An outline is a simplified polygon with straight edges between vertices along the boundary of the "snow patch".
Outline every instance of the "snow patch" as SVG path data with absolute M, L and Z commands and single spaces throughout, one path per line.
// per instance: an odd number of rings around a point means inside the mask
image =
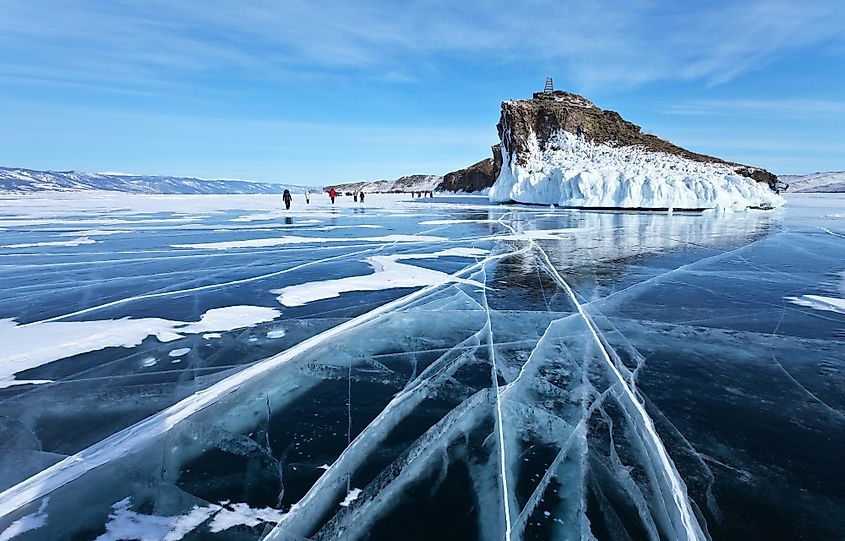
M 74 247 L 82 245 L 97 243 L 98 241 L 83 236 L 71 240 L 63 241 L 48 241 L 32 243 L 25 243 L 5 245 L 0 246 L 3 248 L 21 248 L 44 247 L 56 246 L 67 247 Z
M 210 524 L 209 529 L 212 533 L 220 532 L 231 528 L 237 526 L 243 525 L 251 527 L 264 523 L 278 523 L 284 515 L 282 511 L 271 508 L 252 508 L 245 503 L 229 504 L 218 512 Z
M 4 354 L 0 361 L 0 389 L 15 383 L 14 374 L 61 359 L 110 347 L 135 347 L 149 336 L 155 336 L 160 342 L 169 342 L 190 334 L 225 331 L 252 326 L 274 320 L 281 314 L 277 309 L 257 306 L 232 306 L 207 310 L 197 322 L 186 322 L 155 318 L 79 321 L 49 321 L 19 325 L 12 319 L 0 319 L 0 343 L 4 344 Z
M 252 508 L 246 503 L 231 503 L 227 500 L 205 506 L 195 505 L 186 515 L 162 516 L 141 514 L 132 510 L 132 497 L 127 497 L 113 505 L 106 527 L 106 532 L 98 537 L 94 541 L 114 541 L 127 540 L 150 541 L 179 541 L 210 519 L 209 530 L 214 534 L 239 525 L 252 527 L 267 523 L 278 523 L 284 513 L 273 508 Z
M 443 219 L 441 220 L 432 220 L 419 222 L 419 225 L 448 225 L 459 224 L 482 223 L 499 223 L 499 220 L 489 219 L 468 219 L 464 220 L 458 219 Z
M 60 233 L 56 236 L 76 236 L 80 237 L 103 236 L 107 236 L 111 235 L 131 233 L 133 231 L 127 230 L 111 230 L 89 229 L 90 230 L 71 231 Z
M 352 488 L 347 494 L 345 498 L 339 505 L 342 507 L 347 507 L 357 499 L 361 493 L 361 489 L 357 488 Z
M 167 354 L 171 357 L 174 358 L 183 356 L 190 352 L 190 348 L 179 348 L 171 351 Z
M 0 534 L 0 541 L 8 541 L 24 533 L 41 528 L 46 524 L 48 516 L 46 512 L 46 508 L 49 502 L 49 498 L 45 498 L 41 503 L 38 509 L 35 513 L 28 514 L 13 522 L 4 530 Z
M 817 295 L 803 295 L 799 297 L 785 297 L 786 300 L 795 304 L 823 311 L 830 311 L 838 313 L 845 314 L 845 299 L 841 298 L 829 297 Z
M 377 237 L 342 238 L 287 236 L 282 237 L 210 243 L 182 244 L 170 245 L 175 248 L 186 248 L 216 250 L 225 250 L 238 248 L 271 247 L 292 244 L 327 243 L 338 242 L 365 242 L 398 243 L 409 243 L 422 242 L 427 243 L 445 241 L 444 237 L 417 235 L 407 235 L 395 234 Z
M 375 291 L 398 288 L 423 287 L 449 281 L 483 287 L 480 283 L 467 279 L 453 277 L 443 272 L 401 263 L 398 261 L 413 259 L 430 259 L 442 257 L 482 257 L 488 252 L 475 248 L 453 248 L 433 253 L 409 254 L 370 257 L 365 260 L 374 270 L 374 274 L 347 277 L 338 279 L 304 283 L 271 291 L 282 305 L 290 307 L 299 306 L 319 300 L 339 297 L 341 293 L 356 291 Z

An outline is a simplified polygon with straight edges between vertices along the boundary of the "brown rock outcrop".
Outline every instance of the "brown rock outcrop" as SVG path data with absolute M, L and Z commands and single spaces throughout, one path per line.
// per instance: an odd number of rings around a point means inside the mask
M 559 90 L 549 93 L 537 92 L 531 100 L 509 100 L 502 103 L 501 117 L 497 126 L 502 146 L 512 160 L 521 165 L 525 164 L 528 153 L 528 142 L 531 134 L 535 135 L 541 148 L 546 148 L 555 134 L 562 130 L 582 136 L 587 140 L 602 144 L 611 144 L 617 146 L 639 146 L 649 151 L 676 155 L 693 161 L 725 164 L 733 167 L 738 174 L 766 183 L 774 190 L 777 185 L 777 177 L 764 169 L 726 161 L 718 158 L 693 152 L 673 144 L 654 135 L 643 133 L 639 126 L 623 119 L 617 112 L 601 109 L 584 97 L 568 92 Z

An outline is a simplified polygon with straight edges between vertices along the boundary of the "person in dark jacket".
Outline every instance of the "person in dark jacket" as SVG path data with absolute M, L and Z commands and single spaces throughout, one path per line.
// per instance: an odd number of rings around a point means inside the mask
M 359 195 L 359 199 L 361 203 L 364 203 L 364 200 L 365 194 L 362 190 Z
M 286 188 L 283 193 L 283 200 L 287 211 L 288 209 L 289 211 L 292 200 L 292 197 L 290 191 Z

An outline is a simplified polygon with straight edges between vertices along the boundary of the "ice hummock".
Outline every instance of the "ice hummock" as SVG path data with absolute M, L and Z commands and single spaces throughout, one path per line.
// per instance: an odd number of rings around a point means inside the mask
M 503 149 L 504 164 L 498 178 L 490 191 L 490 201 L 500 203 L 512 201 L 531 204 L 556 205 L 567 207 L 668 209 L 703 209 L 744 210 L 749 207 L 780 207 L 785 201 L 765 184 L 739 174 L 727 164 L 697 162 L 679 156 L 649 151 L 637 146 L 616 147 L 608 144 L 598 144 L 565 131 L 561 131 L 542 149 L 534 135 L 529 138 L 529 151 L 526 164 L 520 164 Z

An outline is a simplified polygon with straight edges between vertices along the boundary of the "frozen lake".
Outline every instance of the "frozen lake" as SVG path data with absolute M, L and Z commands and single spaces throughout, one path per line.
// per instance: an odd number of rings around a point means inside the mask
M 296 197 L 289 213 L 275 196 L 146 196 L 77 194 L 0 197 L 0 540 L 57 539 L 432 539 L 840 539 L 845 531 L 845 195 L 792 195 L 783 209 L 730 214 L 588 212 L 524 206 L 491 206 L 481 197 L 406 198 L 371 194 L 362 205 L 342 196 L 333 207 L 325 196 Z

